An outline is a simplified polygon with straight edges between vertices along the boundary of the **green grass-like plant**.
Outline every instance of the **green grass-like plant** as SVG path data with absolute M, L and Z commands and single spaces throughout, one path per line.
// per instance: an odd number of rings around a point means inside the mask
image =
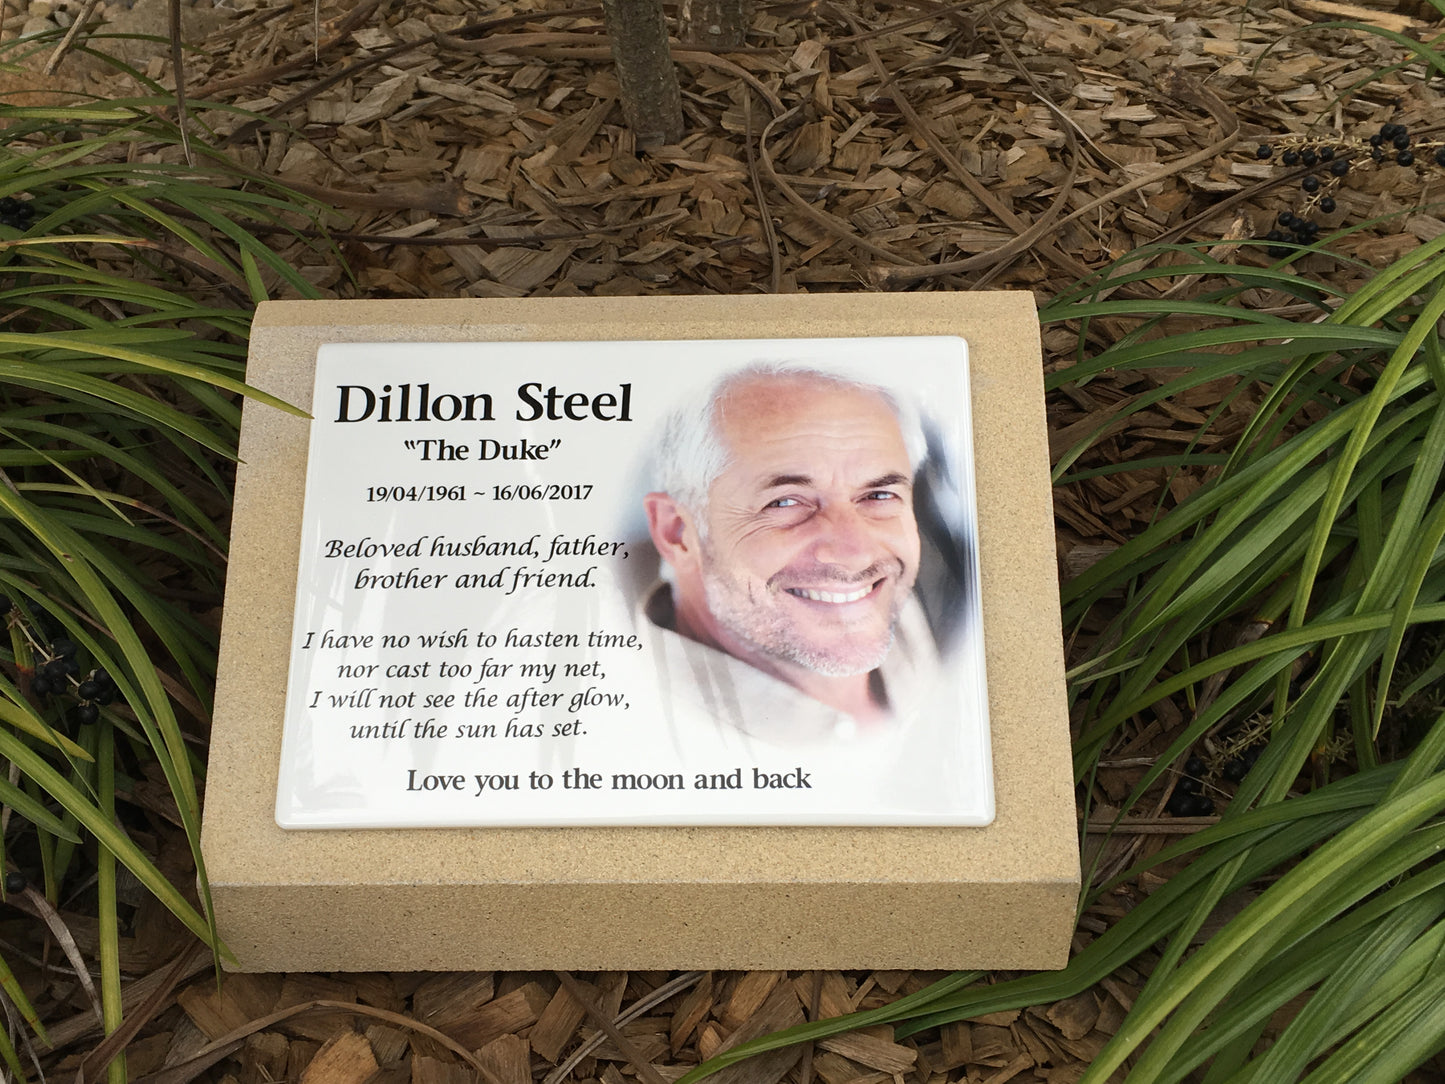
M 1226 266 L 1195 247 L 1175 249 L 1173 266 L 1153 267 L 1158 250 L 1142 250 L 1044 308 L 1041 320 L 1080 332 L 1076 363 L 1048 376 L 1051 388 L 1122 374 L 1134 394 L 1057 465 L 1056 482 L 1117 468 L 1080 465 L 1097 438 L 1122 417 L 1209 381 L 1228 377 L 1261 400 L 1233 445 L 1195 446 L 1147 464 L 1206 478 L 1192 494 L 1062 589 L 1069 634 L 1087 629 L 1093 643 L 1068 676 L 1076 727 L 1075 772 L 1086 813 L 1099 760 L 1129 735 L 1133 719 L 1167 697 L 1183 705 L 1186 722 L 1120 808 L 1126 815 L 1196 750 L 1258 747 L 1259 760 L 1232 792 L 1219 821 L 1101 884 L 1088 863 L 1081 907 L 1160 862 L 1189 863 L 1074 956 L 1066 969 L 984 985 L 981 972 L 959 973 L 882 1009 L 804 1025 L 737 1047 L 681 1078 L 687 1084 L 764 1050 L 875 1024 L 893 1024 L 900 1037 L 950 1022 L 1072 997 L 1128 964 L 1150 977 L 1125 1020 L 1082 1079 L 1097 1084 L 1126 1067 L 1131 1084 L 1177 1082 L 1198 1071 L 1206 1082 L 1394 1082 L 1445 1045 L 1445 864 L 1445 714 L 1440 695 L 1445 619 L 1445 243 L 1445 236 L 1419 247 L 1348 294 L 1294 272 L 1288 259 L 1270 267 Z M 1194 275 L 1209 288 L 1193 300 L 1121 298 L 1118 288 L 1174 281 Z M 1249 885 L 1258 896 L 1201 945 L 1196 936 L 1224 897 Z M 1302 994 L 1306 1005 L 1262 1053 L 1255 1046 L 1277 1011 Z M 1106 316 L 1133 329 L 1090 354 L 1093 324 Z M 1311 314 L 1285 316 L 1258 305 L 1260 296 Z
M 178 129 L 162 115 L 171 99 L 159 97 L 55 107 L 0 107 L 0 588 L 7 631 L 0 653 L 0 798 L 6 810 L 0 853 L 13 873 L 18 858 L 52 905 L 65 885 L 95 877 L 100 936 L 100 999 L 107 1032 L 120 1025 L 120 985 L 116 863 L 121 863 L 194 934 L 222 952 L 211 920 L 199 836 L 198 786 L 215 671 L 216 633 L 196 610 L 220 601 L 241 395 L 294 410 L 242 382 L 252 306 L 274 291 L 314 297 L 311 285 L 277 253 L 269 239 L 317 222 L 317 206 L 236 169 L 191 131 L 198 164 L 184 165 Z M 159 765 L 195 861 L 200 894 L 193 900 L 166 879 L 126 831 L 137 815 L 126 799 L 143 765 Z M 0 989 L 43 1042 L 43 1023 L 2 959 Z M 25 1076 L 19 1052 L 0 1029 L 0 1056 L 17 1079 Z M 112 1081 L 125 1079 L 119 1058 L 109 1068 Z

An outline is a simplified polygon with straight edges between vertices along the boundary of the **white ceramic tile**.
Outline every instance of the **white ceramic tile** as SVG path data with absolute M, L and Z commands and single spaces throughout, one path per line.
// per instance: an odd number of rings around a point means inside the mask
M 276 817 L 287 828 L 611 824 L 982 825 L 994 816 L 977 567 L 966 344 L 959 338 L 874 339 L 326 345 L 318 357 L 290 677 Z M 744 663 L 708 653 L 647 620 L 642 601 L 658 589 L 659 560 L 647 530 L 643 495 L 657 489 L 655 454 L 664 417 L 726 372 L 761 359 L 851 374 L 919 407 L 930 442 L 914 501 L 922 563 L 882 673 L 890 703 L 880 717 L 855 720 Z M 771 599 L 792 621 L 793 611 L 865 610 L 873 601 L 816 592 Z M 729 553 L 708 557 L 723 578 L 737 572 Z M 739 591 L 772 592 L 772 586 L 733 577 Z

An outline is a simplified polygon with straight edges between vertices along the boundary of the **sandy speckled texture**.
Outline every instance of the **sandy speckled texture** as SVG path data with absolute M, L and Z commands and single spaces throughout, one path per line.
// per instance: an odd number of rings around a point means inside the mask
M 1066 962 L 1079 876 L 1063 677 L 1037 320 L 1030 294 L 995 293 L 271 303 L 260 306 L 253 330 L 248 380 L 289 402 L 309 406 L 316 346 L 337 341 L 475 341 L 963 335 L 971 347 L 984 619 L 998 816 L 989 828 L 642 828 L 283 831 L 273 817 L 305 474 L 307 423 L 272 407 L 246 403 L 202 841 L 221 931 L 243 970 L 328 970 L 740 968 L 1058 968 Z

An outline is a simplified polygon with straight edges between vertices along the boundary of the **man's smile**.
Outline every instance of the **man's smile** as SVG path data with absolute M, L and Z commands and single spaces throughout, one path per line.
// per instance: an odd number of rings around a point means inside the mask
M 846 593 L 832 592 L 814 589 L 800 588 L 787 588 L 785 592 L 795 597 L 812 601 L 838 605 L 859 601 L 874 591 L 884 581 L 878 580 Z

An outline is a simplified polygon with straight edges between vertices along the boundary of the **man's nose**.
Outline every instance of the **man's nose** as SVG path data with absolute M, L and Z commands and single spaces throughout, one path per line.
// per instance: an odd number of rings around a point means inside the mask
M 821 564 L 833 565 L 853 571 L 860 571 L 874 563 L 877 553 L 870 524 L 858 509 L 847 501 L 824 508 L 815 519 L 817 534 L 814 546 L 814 557 Z

